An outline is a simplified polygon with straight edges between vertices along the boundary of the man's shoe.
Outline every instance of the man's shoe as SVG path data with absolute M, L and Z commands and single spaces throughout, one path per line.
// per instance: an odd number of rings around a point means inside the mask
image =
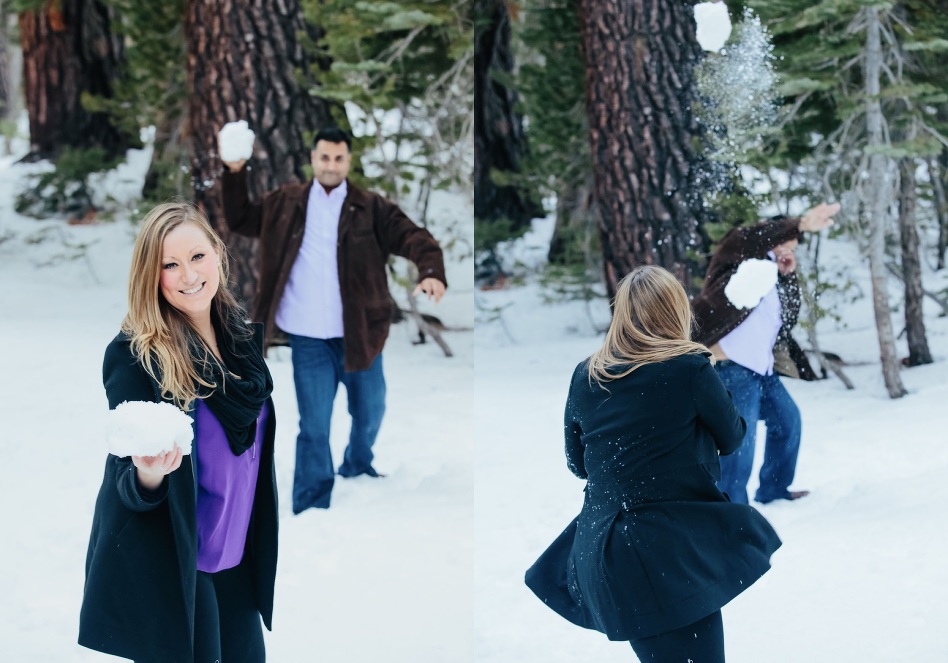
M 780 497 L 764 500 L 755 497 L 755 501 L 761 504 L 768 504 L 781 499 L 792 501 L 800 499 L 810 494 L 810 491 L 806 490 L 802 490 L 800 491 L 790 491 L 785 495 Z
M 377 472 L 371 465 L 368 468 L 359 472 L 353 473 L 343 473 L 341 470 L 338 474 L 344 478 L 353 478 L 359 476 L 365 475 L 374 478 L 384 478 L 387 476 L 385 474 Z

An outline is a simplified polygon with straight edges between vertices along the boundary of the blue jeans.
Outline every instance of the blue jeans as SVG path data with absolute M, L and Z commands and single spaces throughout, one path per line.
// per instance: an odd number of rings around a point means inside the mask
M 386 388 L 381 354 L 367 370 L 350 372 L 344 371 L 344 344 L 341 338 L 319 339 L 289 334 L 294 376 L 300 419 L 296 450 L 293 496 L 293 511 L 297 514 L 310 507 L 329 508 L 335 473 L 330 447 L 330 424 L 334 400 L 340 381 L 345 385 L 352 423 L 348 446 L 338 473 L 346 478 L 364 474 L 378 476 L 372 466 L 373 454 L 372 449 L 379 431 L 384 413 Z
M 731 392 L 736 408 L 747 424 L 747 430 L 741 446 L 735 453 L 720 457 L 721 477 L 717 485 L 733 502 L 748 503 L 746 486 L 752 472 L 758 420 L 764 420 L 766 427 L 766 435 L 764 459 L 759 476 L 760 484 L 755 496 L 757 502 L 764 503 L 783 498 L 789 498 L 789 487 L 793 481 L 801 437 L 801 418 L 798 408 L 776 374 L 764 376 L 731 361 L 721 361 L 716 364 L 717 372 L 727 389 Z

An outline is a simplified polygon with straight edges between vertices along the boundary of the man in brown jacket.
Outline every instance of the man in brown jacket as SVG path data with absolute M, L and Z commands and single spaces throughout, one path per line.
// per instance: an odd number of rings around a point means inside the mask
M 807 495 L 808 491 L 789 491 L 794 477 L 802 430 L 800 412 L 774 370 L 774 347 L 778 342 L 786 345 L 800 378 L 816 379 L 804 354 L 789 333 L 796 322 L 800 304 L 794 251 L 803 232 L 818 232 L 832 224 L 832 216 L 839 211 L 839 204 L 823 204 L 809 210 L 801 217 L 779 217 L 748 227 L 733 228 L 722 240 L 710 264 L 702 291 L 692 302 L 695 318 L 695 340 L 708 346 L 717 360 L 715 370 L 731 393 L 738 411 L 747 423 L 745 438 L 737 452 L 721 458 L 721 475 L 717 486 L 735 502 L 748 503 L 746 486 L 752 471 L 758 419 L 766 424 L 765 456 L 755 501 L 766 503 L 778 499 L 796 500 Z M 776 281 L 754 307 L 735 306 L 725 291 L 741 264 L 750 259 L 776 261 Z
M 258 203 L 249 200 L 243 161 L 225 163 L 222 194 L 227 225 L 235 232 L 260 239 L 260 280 L 252 319 L 263 322 L 269 343 L 277 326 L 289 336 L 300 419 L 293 492 L 293 511 L 297 514 L 310 507 L 329 508 L 335 472 L 329 444 L 330 422 L 334 398 L 341 381 L 346 387 L 352 426 L 348 445 L 337 473 L 344 477 L 380 476 L 372 466 L 372 450 L 385 410 L 385 386 L 381 353 L 390 328 L 391 307 L 386 268 L 391 253 L 414 261 L 421 276 L 413 294 L 424 293 L 437 303 L 446 291 L 446 278 L 441 249 L 428 231 L 415 225 L 394 203 L 377 194 L 360 189 L 347 180 L 351 162 L 351 137 L 339 128 L 329 126 L 316 135 L 311 153 L 314 179 L 306 184 L 288 184 L 266 194 Z

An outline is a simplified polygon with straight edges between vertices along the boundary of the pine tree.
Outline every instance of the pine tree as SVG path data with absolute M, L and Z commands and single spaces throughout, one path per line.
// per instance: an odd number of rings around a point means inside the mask
M 697 42 L 692 2 L 674 0 L 658 3 L 648 0 L 580 0 L 586 62 L 587 101 L 597 204 L 601 220 L 605 281 L 611 297 L 619 280 L 638 264 L 658 264 L 672 271 L 691 292 L 698 290 L 704 271 L 702 256 L 706 241 L 701 229 L 709 218 L 702 196 L 710 184 L 704 154 L 704 131 L 696 116 L 695 67 L 704 54 Z
M 11 78 L 9 52 L 10 40 L 8 32 L 8 4 L 0 0 L 0 122 L 6 122 L 9 117 L 15 91 L 11 89 Z
M 942 151 L 942 135 L 928 117 L 929 104 L 943 103 L 946 83 L 934 84 L 918 71 L 908 54 L 917 50 L 936 52 L 945 47 L 912 30 L 906 20 L 914 3 L 868 5 L 857 0 L 825 0 L 816 4 L 797 0 L 768 1 L 750 0 L 747 4 L 756 9 L 770 26 L 780 58 L 781 88 L 789 112 L 776 150 L 799 161 L 809 159 L 824 172 L 829 193 L 846 198 L 854 231 L 870 258 L 874 303 L 885 382 L 891 398 L 905 394 L 899 377 L 886 288 L 886 237 L 894 221 L 891 209 L 901 190 L 904 210 L 914 209 L 908 188 L 898 186 L 899 159 L 918 160 Z M 922 335 L 912 343 L 917 349 L 925 344 L 920 305 L 912 301 L 921 290 L 919 271 L 911 266 L 917 263 L 917 242 L 903 241 L 902 262 L 908 312 L 907 327 Z M 902 214 L 903 224 L 914 224 L 914 214 Z M 914 227 L 902 229 L 906 240 L 915 232 Z
M 138 135 L 120 132 L 107 113 L 87 110 L 86 104 L 89 97 L 111 98 L 124 61 L 122 40 L 113 29 L 114 13 L 99 0 L 60 0 L 56 2 L 40 2 L 26 0 L 19 15 L 20 38 L 23 54 L 23 82 L 30 123 L 31 152 L 25 160 L 55 157 L 63 147 L 102 148 L 109 157 L 123 154 L 128 147 L 138 144 Z
M 191 146 L 187 124 L 188 111 L 187 68 L 187 43 L 184 31 L 188 0 L 170 0 L 158 3 L 129 0 L 103 0 L 118 13 L 121 20 L 118 26 L 127 44 L 125 74 L 116 84 L 113 99 L 99 98 L 93 100 L 97 107 L 109 113 L 123 130 L 137 134 L 142 127 L 155 127 L 151 164 L 143 185 L 142 196 L 146 201 L 165 201 L 176 196 L 190 196 L 192 189 L 190 179 Z
M 521 163 L 526 151 L 526 142 L 520 114 L 516 108 L 519 96 L 508 84 L 514 68 L 514 60 L 511 44 L 511 21 L 506 0 L 475 0 L 474 71 L 474 143 L 475 147 L 474 180 L 474 214 L 477 223 L 507 222 L 513 232 L 527 227 L 531 219 L 541 214 L 542 210 L 523 187 L 512 183 L 497 183 L 497 176 L 514 175 L 521 172 Z
M 516 82 L 529 123 L 530 152 L 525 158 L 525 178 L 531 187 L 545 196 L 554 196 L 557 202 L 555 227 L 549 250 L 549 261 L 556 265 L 578 265 L 585 268 L 589 249 L 593 248 L 602 260 L 598 242 L 599 226 L 593 198 L 593 176 L 585 98 L 585 60 L 578 0 L 534 0 L 527 5 L 522 26 L 517 32 L 525 54 Z
M 471 184 L 470 149 L 473 144 L 472 97 L 473 59 L 473 0 L 430 2 L 422 0 L 396 0 L 368 3 L 358 0 L 303 0 L 307 20 L 324 31 L 311 46 L 332 64 L 311 92 L 326 101 L 351 104 L 365 120 L 354 148 L 362 157 L 364 184 L 381 189 L 394 199 L 408 191 L 408 181 L 421 179 L 420 192 L 423 200 L 432 187 Z M 397 111 L 398 127 L 392 128 L 383 125 L 388 111 Z
M 311 59 L 300 43 L 300 35 L 307 31 L 300 5 L 296 1 L 190 0 L 187 21 L 189 113 L 189 129 L 194 149 L 191 172 L 196 202 L 202 206 L 216 230 L 224 237 L 235 260 L 234 278 L 246 306 L 251 309 L 256 280 L 255 241 L 229 233 L 223 217 L 218 181 L 222 170 L 217 148 L 217 134 L 226 122 L 244 119 L 257 136 L 248 180 L 251 196 L 256 199 L 283 183 L 305 181 L 311 145 L 307 141 L 319 127 L 332 123 L 329 106 L 308 93 Z

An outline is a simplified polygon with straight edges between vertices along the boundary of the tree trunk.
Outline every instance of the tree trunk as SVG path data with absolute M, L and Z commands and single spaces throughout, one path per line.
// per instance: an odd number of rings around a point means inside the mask
M 591 235 L 598 226 L 593 190 L 593 177 L 591 171 L 583 182 L 565 182 L 557 195 L 556 219 L 548 253 L 548 259 L 551 264 L 567 265 L 586 264 L 588 257 L 586 253 Z
M 883 144 L 883 117 L 879 98 L 882 57 L 879 10 L 876 6 L 864 9 L 868 18 L 865 71 L 866 75 L 866 104 L 868 139 L 868 150 L 872 150 L 869 160 L 868 199 L 867 204 L 870 220 L 870 246 L 869 255 L 874 311 L 880 347 L 880 355 L 885 385 L 891 398 L 898 398 L 906 394 L 899 375 L 899 367 L 889 309 L 885 260 L 885 228 L 890 188 L 888 158 L 878 150 Z
M 11 115 L 11 109 L 15 92 L 12 87 L 12 79 L 10 65 L 9 51 L 10 43 L 7 24 L 8 10 L 6 5 L 0 0 L 0 121 L 7 120 Z
M 182 107 L 173 109 L 169 112 L 164 110 L 160 111 L 155 130 L 154 145 L 151 162 L 143 183 L 142 198 L 152 200 L 164 200 L 177 196 L 189 197 L 192 188 L 188 168 L 191 158 L 191 142 L 188 136 L 187 125 L 187 104 L 185 99 Z
M 914 159 L 904 157 L 900 162 L 900 209 L 899 220 L 901 244 L 902 266 L 905 290 L 905 323 L 909 351 L 908 366 L 914 366 L 932 363 L 933 361 L 928 345 L 923 317 L 923 293 L 919 252 L 919 241 L 916 225 L 916 201 L 917 197 L 915 172 L 916 166 Z
M 935 194 L 936 214 L 939 229 L 938 238 L 936 263 L 939 270 L 945 268 L 945 255 L 948 248 L 948 199 L 945 192 L 945 174 L 948 170 L 948 150 L 943 150 L 938 160 L 938 168 L 934 166 L 934 159 L 928 158 L 928 168 L 929 178 L 932 183 Z
M 699 290 L 703 267 L 698 256 L 707 244 L 701 228 L 708 219 L 701 200 L 706 162 L 700 151 L 703 131 L 693 111 L 696 98 L 693 70 L 703 53 L 697 42 L 692 3 L 679 0 L 660 2 L 648 0 L 580 0 L 587 79 L 587 103 L 606 283 L 611 297 L 619 280 L 638 264 L 657 264 L 673 272 L 691 294 Z
M 492 77 L 492 72 L 510 75 L 515 67 L 510 42 L 510 18 L 505 0 L 476 0 L 475 8 L 474 123 L 474 148 L 475 219 L 487 220 L 508 219 L 513 229 L 522 228 L 533 218 L 542 214 L 542 208 L 528 197 L 521 187 L 510 185 L 498 186 L 491 178 L 491 170 L 514 174 L 521 171 L 521 158 L 527 148 L 520 115 L 514 109 L 518 97 L 514 91 Z
M 257 278 L 256 241 L 234 235 L 226 228 L 218 182 L 222 169 L 217 149 L 217 135 L 224 123 L 244 119 L 257 136 L 247 178 L 251 196 L 254 200 L 283 183 L 305 181 L 304 166 L 309 163 L 310 145 L 305 142 L 303 134 L 333 123 L 328 104 L 309 94 L 309 85 L 300 82 L 300 73 L 308 77 L 311 63 L 299 40 L 299 34 L 308 31 L 315 42 L 316 35 L 312 27 L 305 25 L 299 1 L 192 0 L 188 9 L 188 84 L 190 101 L 189 122 L 194 154 L 192 161 L 192 182 L 197 203 L 205 210 L 213 226 L 224 238 L 234 259 L 233 277 L 235 290 L 248 309 L 252 309 Z
M 111 31 L 113 12 L 98 0 L 50 0 L 39 10 L 24 11 L 19 18 L 20 36 L 23 55 L 23 81 L 30 124 L 31 154 L 25 159 L 32 160 L 55 157 L 63 146 L 83 148 L 102 147 L 110 157 L 123 154 L 130 146 L 137 144 L 137 137 L 124 136 L 111 124 L 107 114 L 86 112 L 81 103 L 83 93 L 110 99 L 123 61 L 122 39 Z

